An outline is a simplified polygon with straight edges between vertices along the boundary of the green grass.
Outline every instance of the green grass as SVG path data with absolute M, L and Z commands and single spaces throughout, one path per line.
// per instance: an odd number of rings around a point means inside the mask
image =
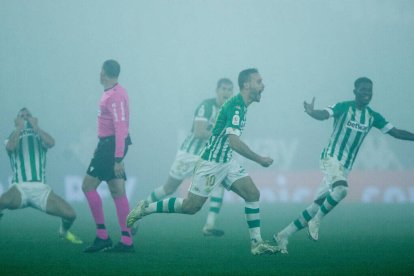
M 314 242 L 308 239 L 305 231 L 299 232 L 290 239 L 288 255 L 260 256 L 250 256 L 248 233 L 243 211 L 243 204 L 224 205 L 217 225 L 227 233 L 222 238 L 202 237 L 201 230 L 206 216 L 207 208 L 195 216 L 157 214 L 143 218 L 138 234 L 134 238 L 136 253 L 124 255 L 104 253 L 88 254 L 82 253 L 83 245 L 73 245 L 57 238 L 58 219 L 41 213 L 32 209 L 6 211 L 0 225 L 0 275 L 146 275 L 150 274 L 187 275 L 229 274 L 240 275 L 278 274 L 293 275 L 353 275 L 358 274 L 371 275 L 396 274 L 405 275 L 414 274 L 414 204 L 368 204 L 341 204 L 323 221 L 320 236 L 320 241 Z M 267 239 L 297 216 L 306 205 L 300 204 L 268 204 L 262 206 L 262 236 Z M 94 240 L 94 225 L 86 204 L 74 205 L 78 213 L 78 218 L 72 230 L 87 242 Z M 113 204 L 109 199 L 105 204 L 108 230 L 115 243 L 120 237 Z

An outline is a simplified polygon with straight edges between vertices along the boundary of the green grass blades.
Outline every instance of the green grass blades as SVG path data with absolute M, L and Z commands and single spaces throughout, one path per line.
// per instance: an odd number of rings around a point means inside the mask
M 240 203 L 224 204 L 218 218 L 217 227 L 226 231 L 223 237 L 203 237 L 202 230 L 208 209 L 206 205 L 201 212 L 193 216 L 173 214 L 156 214 L 144 218 L 140 223 L 137 234 L 134 239 L 136 253 L 130 254 L 110 254 L 106 253 L 86 254 L 81 252 L 95 237 L 95 227 L 87 205 L 83 204 L 74 205 L 79 217 L 71 230 L 83 240 L 85 244 L 79 245 L 69 243 L 58 236 L 59 219 L 31 209 L 4 212 L 4 216 L 0 222 L 0 259 L 1 275 L 176 275 L 207 275 L 224 274 L 247 275 L 290 275 L 294 274 L 311 275 L 349 275 L 366 274 L 373 275 L 396 274 L 405 275 L 412 274 L 414 270 L 414 204 L 357 204 L 345 203 L 340 205 L 322 221 L 319 242 L 309 241 L 305 229 L 290 238 L 288 247 L 289 255 L 251 256 L 248 232 L 243 211 L 245 206 Z M 272 235 L 296 218 L 306 205 L 302 204 L 281 204 L 261 204 L 262 234 L 264 239 L 271 240 Z M 120 240 L 120 232 L 112 202 L 108 199 L 104 204 L 107 228 L 114 243 Z

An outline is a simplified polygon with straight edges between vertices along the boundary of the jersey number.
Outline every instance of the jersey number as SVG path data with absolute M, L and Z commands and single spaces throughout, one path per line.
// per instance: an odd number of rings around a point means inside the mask
M 209 187 L 210 187 L 214 186 L 215 180 L 215 175 L 208 175 L 206 178 L 206 186 Z

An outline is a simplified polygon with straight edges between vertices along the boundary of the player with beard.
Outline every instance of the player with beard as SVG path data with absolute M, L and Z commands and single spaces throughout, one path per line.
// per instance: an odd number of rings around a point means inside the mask
M 194 214 L 199 211 L 217 185 L 223 184 L 228 189 L 239 195 L 245 202 L 245 213 L 249 231 L 251 244 L 251 251 L 252 255 L 272 254 L 277 252 L 278 248 L 269 244 L 262 240 L 260 229 L 260 212 L 259 203 L 260 193 L 253 181 L 244 169 L 232 156 L 233 150 L 245 157 L 265 167 L 271 166 L 273 159 L 261 156 L 251 150 L 240 138 L 245 125 L 247 108 L 251 103 L 260 101 L 264 86 L 262 79 L 257 69 L 247 69 L 240 72 L 238 79 L 240 93 L 228 100 L 222 107 L 219 112 L 216 124 L 195 168 L 192 181 L 187 198 L 168 198 L 148 205 L 145 200 L 138 202 L 137 206 L 128 214 L 127 223 L 130 226 L 143 217 L 155 213 L 169 213 Z

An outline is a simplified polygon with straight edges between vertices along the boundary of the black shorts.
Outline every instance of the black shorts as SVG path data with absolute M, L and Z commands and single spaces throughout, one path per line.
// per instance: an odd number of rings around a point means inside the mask
M 109 181 L 118 178 L 115 174 L 114 170 L 115 160 L 115 136 L 108 136 L 108 137 L 99 138 L 99 142 L 95 151 L 92 159 L 86 173 L 91 176 L 97 178 L 102 181 Z M 125 140 L 125 144 L 124 157 L 125 157 L 128 150 L 128 146 L 132 144 L 129 135 Z M 122 179 L 126 180 L 126 173 Z

